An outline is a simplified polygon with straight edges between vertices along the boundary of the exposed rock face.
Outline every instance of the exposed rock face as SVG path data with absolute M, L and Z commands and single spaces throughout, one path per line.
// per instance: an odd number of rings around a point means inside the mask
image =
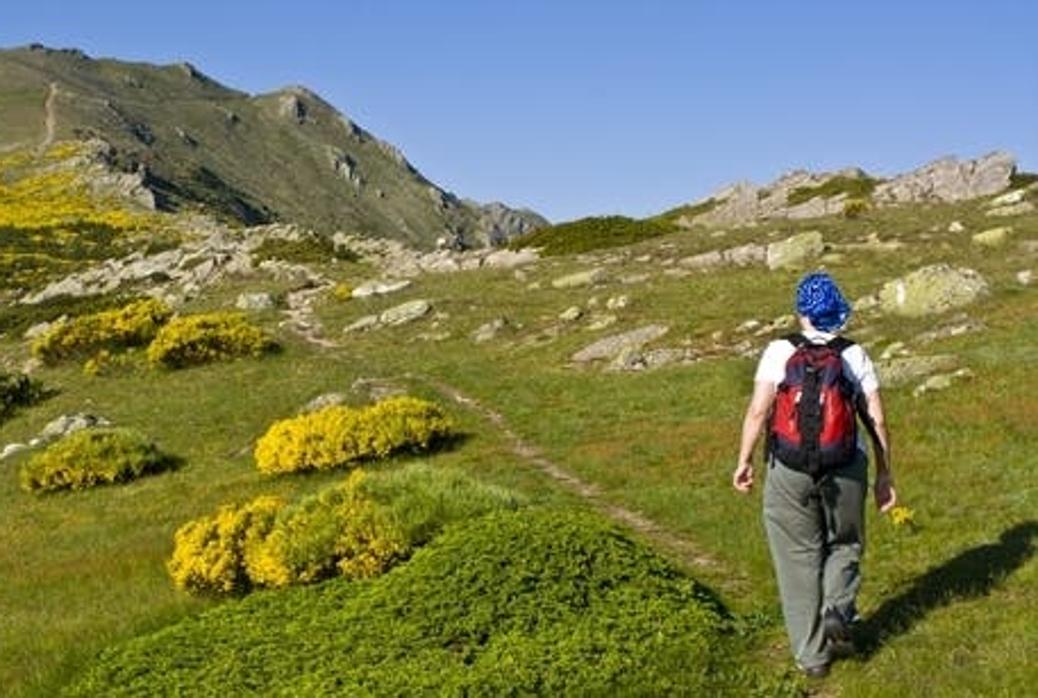
M 478 213 L 477 225 L 477 236 L 481 243 L 492 246 L 502 245 L 512 238 L 549 225 L 547 219 L 528 209 L 512 209 L 499 202 L 480 205 L 470 202 L 466 202 L 475 207 Z
M 988 283 L 977 271 L 965 268 L 953 268 L 945 263 L 921 268 L 904 277 L 885 284 L 878 294 L 879 308 L 885 312 L 908 316 L 922 316 L 939 313 L 970 304 L 988 291 Z
M 571 357 L 572 361 L 578 363 L 586 363 L 594 361 L 612 359 L 625 350 L 638 349 L 646 344 L 659 338 L 666 334 L 670 330 L 667 326 L 652 324 L 624 333 L 610 336 L 599 340 L 577 352 Z
M 768 245 L 767 250 L 767 266 L 771 270 L 800 267 L 823 252 L 824 248 L 824 243 L 821 232 L 816 231 L 808 231 Z
M 997 151 L 975 160 L 960 161 L 952 157 L 937 160 L 909 173 L 901 175 L 876 187 L 873 197 L 876 202 L 883 204 L 909 203 L 934 200 L 947 202 L 960 201 L 998 193 L 1006 189 L 1010 183 L 1010 177 L 1015 169 L 1015 159 L 1010 153 Z

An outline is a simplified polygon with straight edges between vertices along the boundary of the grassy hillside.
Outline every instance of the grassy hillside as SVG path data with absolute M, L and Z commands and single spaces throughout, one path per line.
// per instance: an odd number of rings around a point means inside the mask
M 1038 298 L 1016 275 L 1035 267 L 1038 215 L 992 219 L 981 202 L 872 210 L 855 220 L 835 218 L 735 230 L 718 237 L 700 230 L 670 232 L 598 253 L 553 256 L 515 273 L 491 269 L 424 275 L 396 295 L 343 301 L 329 292 L 315 307 L 330 347 L 318 347 L 282 327 L 283 310 L 258 310 L 249 317 L 281 342 L 281 353 L 177 371 L 151 369 L 135 355 L 94 378 L 70 361 L 33 372 L 54 394 L 0 423 L 2 442 L 26 442 L 59 414 L 86 410 L 145 433 L 183 465 L 132 483 L 72 493 L 33 495 L 19 489 L 18 472 L 28 453 L 0 461 L 0 676 L 11 694 L 50 696 L 69 686 L 97 695 L 141 677 L 170 689 L 179 682 L 234 691 L 219 680 L 262 681 L 288 694 L 296 687 L 285 678 L 312 668 L 315 691 L 342 682 L 377 681 L 382 666 L 457 696 L 465 680 L 458 667 L 496 662 L 495 680 L 545 693 L 581 693 L 566 681 L 575 676 L 605 694 L 635 680 L 715 681 L 709 692 L 800 690 L 791 670 L 760 519 L 760 492 L 740 498 L 728 484 L 756 353 L 771 335 L 737 329 L 747 320 L 769 321 L 788 312 L 800 273 L 823 262 L 853 299 L 926 264 L 943 263 L 974 268 L 987 279 L 991 293 L 960 310 L 915 319 L 859 310 L 848 331 L 877 358 L 900 340 L 909 356 L 950 355 L 973 375 L 944 390 L 912 395 L 921 379 L 885 389 L 900 496 L 914 520 L 901 526 L 869 509 L 859 657 L 838 663 L 819 691 L 825 695 L 1026 695 L 1036 680 L 1038 568 L 1034 558 L 1038 496 L 1034 482 Z M 292 501 L 343 479 L 343 470 L 271 477 L 256 471 L 251 450 L 273 421 L 291 416 L 316 395 L 336 390 L 357 406 L 368 401 L 373 378 L 444 406 L 462 437 L 425 456 L 402 455 L 367 466 L 391 472 L 418 458 L 433 468 L 451 467 L 519 494 L 530 507 L 509 515 L 527 533 L 544 523 L 534 511 L 583 512 L 577 532 L 554 520 L 558 541 L 584 541 L 545 559 L 544 530 L 531 539 L 528 556 L 502 564 L 493 556 L 522 536 L 503 523 L 461 525 L 383 577 L 361 583 L 341 580 L 243 598 L 194 597 L 175 590 L 164 568 L 178 526 L 227 504 L 273 494 Z M 670 329 L 655 345 L 690 350 L 699 360 L 631 373 L 571 364 L 570 356 L 596 339 L 653 322 Z M 755 266 L 682 271 L 682 257 L 754 242 L 770 242 L 810 229 L 821 231 L 831 256 L 778 272 Z M 343 335 L 338 330 L 360 318 L 415 299 L 427 299 L 434 310 L 414 323 Z M 191 301 L 181 312 L 229 307 L 242 291 L 269 290 L 272 283 L 259 276 L 229 281 Z M 371 277 L 371 268 L 329 261 L 316 264 L 331 279 L 354 286 Z M 600 285 L 558 290 L 551 280 L 595 266 L 606 270 Z M 0 340 L 0 359 L 16 367 L 28 357 L 27 344 L 11 332 Z M 980 247 L 970 235 L 1004 223 L 1013 229 L 1001 247 Z M 673 651 L 700 646 L 705 664 L 675 665 Z M 503 317 L 502 329 L 491 341 L 473 342 L 476 328 Z M 522 604 L 503 613 L 500 594 L 514 589 Z M 646 620 L 644 592 L 659 602 L 660 618 Z M 552 651 L 562 627 L 573 631 L 560 654 Z M 474 610 L 464 620 L 452 615 L 460 598 Z M 573 322 L 558 317 L 574 304 L 585 314 Z M 327 649 L 339 633 L 345 639 L 341 656 Z M 501 582 L 486 589 L 486 569 L 494 568 Z M 634 527 L 616 534 L 610 516 Z M 591 329 L 606 313 L 614 317 L 610 326 Z M 459 622 L 470 634 L 448 632 Z M 746 671 L 725 664 L 735 656 Z M 689 617 L 666 605 L 676 600 Z M 954 220 L 966 231 L 947 232 Z

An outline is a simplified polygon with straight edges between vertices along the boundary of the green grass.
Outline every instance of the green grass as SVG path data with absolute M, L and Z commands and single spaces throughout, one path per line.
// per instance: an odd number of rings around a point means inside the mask
M 840 175 L 831 178 L 822 184 L 815 186 L 806 186 L 793 189 L 787 196 L 787 205 L 794 206 L 818 197 L 830 198 L 844 193 L 851 199 L 868 199 L 879 182 L 875 179 L 867 176 L 851 177 Z
M 1015 272 L 1034 265 L 1016 243 L 1038 239 L 1038 215 L 1018 217 L 1008 247 L 981 252 L 970 243 L 970 234 L 996 225 L 978 204 L 875 208 L 865 220 L 823 219 L 730 231 L 722 240 L 688 231 L 637 241 L 621 249 L 549 258 L 528 269 L 526 280 L 496 269 L 420 277 L 401 295 L 321 304 L 318 314 L 331 338 L 348 322 L 412 298 L 428 298 L 443 317 L 346 337 L 342 348 L 318 351 L 281 332 L 282 354 L 168 373 L 129 367 L 92 380 L 73 365 L 42 369 L 40 379 L 60 391 L 46 402 L 20 410 L 2 425 L 4 441 L 26 440 L 57 414 L 85 409 L 146 432 L 166 451 L 184 458 L 184 467 L 122 486 L 37 498 L 17 490 L 18 458 L 0 463 L 0 644 L 0 683 L 14 695 L 50 696 L 92 666 L 103 672 L 160 637 L 179 638 L 176 652 L 189 653 L 201 626 L 228 631 L 248 611 L 302 614 L 334 599 L 349 610 L 341 618 L 376 618 L 373 586 L 337 583 L 222 605 L 174 593 L 163 568 L 176 526 L 225 504 L 267 493 L 299 498 L 338 480 L 340 473 L 266 479 L 254 470 L 250 448 L 272 421 L 288 416 L 322 391 L 348 392 L 357 377 L 389 379 L 421 397 L 443 402 L 466 437 L 457 447 L 428 457 L 431 467 L 450 466 L 518 492 L 533 502 L 572 508 L 576 498 L 513 453 L 510 440 L 479 414 L 438 396 L 433 381 L 447 382 L 503 414 L 508 426 L 554 462 L 597 486 L 604 500 L 637 509 L 670 531 L 693 540 L 718 561 L 714 567 L 681 567 L 711 589 L 735 616 L 756 619 L 756 633 L 731 645 L 752 671 L 779 677 L 790 665 L 760 518 L 759 493 L 738 497 L 729 485 L 742 413 L 750 392 L 754 361 L 729 356 L 635 375 L 568 368 L 570 354 L 605 334 L 659 321 L 671 328 L 658 345 L 704 347 L 715 330 L 729 346 L 742 339 L 733 329 L 749 317 L 765 320 L 787 313 L 801 270 L 726 269 L 680 278 L 662 274 L 665 260 L 816 228 L 830 245 L 859 242 L 872 233 L 904 243 L 896 252 L 853 251 L 827 265 L 851 299 L 875 291 L 886 281 L 925 264 L 943 262 L 978 269 L 991 283 L 992 295 L 964 310 L 988 329 L 922 346 L 913 337 L 951 321 L 953 315 L 915 320 L 855 313 L 849 332 L 877 355 L 890 342 L 904 339 L 915 354 L 954 353 L 976 376 L 945 391 L 914 399 L 910 386 L 885 391 L 900 497 L 916 514 L 917 528 L 896 527 L 870 509 L 861 608 L 867 619 L 864 656 L 838 664 L 822 690 L 843 696 L 918 695 L 1026 695 L 1038 677 L 1029 658 L 1037 655 L 1038 567 L 1033 556 L 1038 491 L 1032 486 L 1038 382 L 1032 367 L 1038 359 L 1035 291 L 1016 282 Z M 593 332 L 574 322 L 547 339 L 562 309 L 623 293 L 632 299 L 609 330 Z M 597 263 L 616 273 L 601 287 L 560 291 L 550 280 Z M 192 311 L 227 305 L 254 280 L 234 280 L 192 303 Z M 478 346 L 468 336 L 483 323 L 504 314 L 515 330 Z M 260 645 L 275 667 L 309 660 L 274 643 Z M 16 365 L 26 348 L 10 337 L 0 342 L 0 356 Z M 451 336 L 441 342 L 420 340 L 435 321 Z M 273 625 L 278 637 L 306 638 L 304 627 Z M 327 267 L 332 280 L 351 281 L 356 269 Z M 651 274 L 645 283 L 626 286 L 617 280 L 626 274 Z M 270 311 L 255 317 L 273 332 L 279 315 Z M 946 233 L 952 220 L 962 221 L 967 233 Z M 398 459 L 377 467 L 392 471 L 408 460 Z M 112 645 L 102 666 L 94 658 Z
M 639 220 L 621 216 L 605 216 L 601 217 L 590 217 L 539 229 L 514 239 L 508 245 L 514 249 L 529 247 L 539 247 L 544 256 L 554 256 L 579 253 L 622 246 L 665 235 L 674 231 L 673 225 L 666 221 L 650 219 Z
M 714 198 L 710 198 L 697 204 L 685 205 L 670 209 L 655 218 L 661 222 L 673 225 L 677 225 L 680 219 L 685 219 L 692 222 L 696 217 L 710 212 L 724 201 Z

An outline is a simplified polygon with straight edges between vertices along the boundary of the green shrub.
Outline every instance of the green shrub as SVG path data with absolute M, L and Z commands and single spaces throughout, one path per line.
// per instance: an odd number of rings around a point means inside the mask
M 44 392 L 41 384 L 23 373 L 8 373 L 0 371 L 0 422 L 5 421 L 18 407 L 28 407 L 40 400 L 43 396 Z
M 65 295 L 56 296 L 36 304 L 22 304 L 18 303 L 0 304 L 0 333 L 20 334 L 32 326 L 41 322 L 53 322 L 62 316 L 75 317 L 120 308 L 138 299 L 115 293 L 81 297 Z
M 64 358 L 98 351 L 102 349 L 115 350 L 145 345 L 155 337 L 160 328 L 172 315 L 171 309 L 161 301 L 149 298 L 133 302 L 121 308 L 103 311 L 75 318 L 71 320 L 57 323 L 33 342 L 32 353 L 49 364 Z
M 683 218 L 689 221 L 693 221 L 696 217 L 710 212 L 723 202 L 723 199 L 717 199 L 712 197 L 697 204 L 685 205 L 671 209 L 658 216 L 658 219 L 669 224 L 676 225 L 678 220 Z
M 196 519 L 180 527 L 174 535 L 174 552 L 167 564 L 167 570 L 178 588 L 197 593 L 241 593 L 251 588 L 244 561 L 246 549 L 264 536 L 270 529 L 277 513 L 284 504 L 279 498 L 264 496 L 240 506 L 224 506 L 213 516 Z
M 868 201 L 863 199 L 847 199 L 844 204 L 842 212 L 845 219 L 855 219 L 859 218 L 869 210 L 870 206 Z
M 527 247 L 539 247 L 545 256 L 572 254 L 626 245 L 674 232 L 675 228 L 670 223 L 656 219 L 637 220 L 622 216 L 607 216 L 603 217 L 590 217 L 539 229 L 514 239 L 508 245 L 515 250 Z
M 175 317 L 159 331 L 147 349 L 147 358 L 150 363 L 168 368 L 178 368 L 246 356 L 258 356 L 277 348 L 277 344 L 259 329 L 248 322 L 243 314 L 234 312 L 215 312 Z
M 852 177 L 838 175 L 817 186 L 805 186 L 794 189 L 787 195 L 787 205 L 794 206 L 818 197 L 830 198 L 845 193 L 849 198 L 869 200 L 879 180 L 866 176 Z
M 372 473 L 354 471 L 344 483 L 330 487 L 282 510 L 268 536 L 246 551 L 246 567 L 253 584 L 275 587 L 311 582 L 338 575 L 354 578 L 375 576 L 429 541 L 450 523 L 476 517 L 497 509 L 516 508 L 517 499 L 507 491 L 481 484 L 459 472 L 432 468 L 423 464 L 413 464 L 397 471 Z
M 65 489 L 77 490 L 103 484 L 124 482 L 171 468 L 175 460 L 163 453 L 149 440 L 139 432 L 123 428 L 93 428 L 78 431 L 58 441 L 30 459 L 21 469 L 21 482 L 23 489 L 30 491 L 51 491 Z
M 525 508 L 517 512 L 500 512 L 453 527 L 390 573 L 369 581 L 332 580 L 324 584 L 253 595 L 104 651 L 68 691 L 73 696 L 166 695 L 191 687 L 193 695 L 220 696 L 259 692 L 271 695 L 552 695 L 682 695 L 695 696 L 798 695 L 795 684 L 760 676 L 746 661 L 748 640 L 706 590 L 655 554 L 592 514 Z
M 1032 185 L 1038 183 L 1038 173 L 1014 170 L 1010 177 L 1010 189 L 1024 188 Z
M 269 238 L 263 241 L 252 253 L 255 260 L 259 262 L 271 259 L 277 259 L 300 264 L 315 264 L 324 263 L 334 260 L 354 262 L 358 260 L 357 255 L 347 248 L 335 245 L 331 238 L 314 234 L 304 236 L 297 240 L 291 240 L 280 238 Z
M 337 468 L 360 460 L 385 457 L 402 450 L 423 451 L 451 434 L 452 423 L 436 404 L 410 397 L 394 397 L 366 408 L 334 406 L 274 423 L 258 441 L 254 452 L 257 468 L 264 473 L 280 473 Z

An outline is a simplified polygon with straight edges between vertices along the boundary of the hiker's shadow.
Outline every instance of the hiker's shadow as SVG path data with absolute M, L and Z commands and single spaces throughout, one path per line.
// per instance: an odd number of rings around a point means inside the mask
M 994 586 L 1029 560 L 1034 553 L 1033 540 L 1038 533 L 1038 521 L 1028 521 L 1012 527 L 1002 533 L 998 542 L 974 547 L 929 570 L 914 580 L 910 587 L 897 596 L 884 602 L 869 618 L 862 623 L 856 634 L 856 643 L 860 658 L 866 660 L 878 651 L 885 641 L 908 630 L 931 611 L 959 600 L 974 598 L 989 594 Z

